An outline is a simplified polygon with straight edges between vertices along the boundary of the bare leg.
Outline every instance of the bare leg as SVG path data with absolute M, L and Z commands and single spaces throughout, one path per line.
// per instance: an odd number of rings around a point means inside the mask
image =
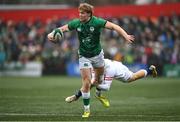
M 91 78 L 91 69 L 90 68 L 88 69 L 84 68 L 86 69 L 81 69 L 80 72 L 81 70 L 82 84 L 82 89 L 81 89 L 83 101 L 84 107 L 84 112 L 90 112 L 90 92 Z
M 140 70 L 133 74 L 133 76 L 127 81 L 131 82 L 135 81 L 139 79 L 143 78 L 147 75 L 147 71 L 143 69 L 141 70 Z
M 90 91 L 91 79 L 91 72 L 90 68 L 88 69 L 82 69 L 80 70 L 82 79 L 82 89 L 81 87 L 82 92 L 85 92 L 86 93 Z
M 104 79 L 104 66 L 102 67 L 94 68 L 95 74 L 95 81 L 96 83 L 94 84 L 100 84 Z

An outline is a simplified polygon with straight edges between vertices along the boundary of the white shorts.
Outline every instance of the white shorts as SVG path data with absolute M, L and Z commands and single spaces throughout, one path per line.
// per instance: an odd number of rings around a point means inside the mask
M 80 55 L 79 56 L 79 68 L 81 69 L 86 68 L 90 68 L 95 67 L 93 68 L 103 67 L 104 65 L 104 54 L 103 50 L 102 50 L 99 55 L 89 58 L 84 57 Z

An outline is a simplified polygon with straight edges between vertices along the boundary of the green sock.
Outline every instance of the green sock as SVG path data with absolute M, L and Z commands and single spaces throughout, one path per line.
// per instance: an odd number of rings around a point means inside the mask
M 90 92 L 85 93 L 83 92 L 82 91 L 82 95 L 84 107 L 84 111 L 90 111 Z
M 84 106 L 85 104 L 86 106 L 89 105 L 90 101 L 90 99 L 83 99 Z

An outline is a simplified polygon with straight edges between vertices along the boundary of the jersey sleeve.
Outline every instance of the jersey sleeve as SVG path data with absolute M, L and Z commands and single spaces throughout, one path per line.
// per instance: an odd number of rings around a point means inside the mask
M 79 20 L 78 19 L 74 19 L 74 20 L 69 21 L 68 26 L 68 28 L 70 31 L 76 29 L 79 23 Z
M 107 21 L 108 20 L 106 20 L 102 18 L 98 18 L 97 21 L 98 19 L 98 25 L 102 28 L 104 28 Z

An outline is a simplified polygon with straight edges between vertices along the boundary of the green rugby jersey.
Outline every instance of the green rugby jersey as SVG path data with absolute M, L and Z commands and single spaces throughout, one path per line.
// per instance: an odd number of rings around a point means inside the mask
M 69 22 L 68 25 L 69 30 L 73 30 L 75 29 L 77 31 L 79 40 L 79 54 L 83 56 L 88 58 L 93 57 L 99 54 L 100 53 L 102 48 L 100 42 L 100 35 L 102 28 L 104 28 L 107 21 L 101 18 L 98 18 L 94 16 L 93 15 L 89 21 L 84 23 L 79 20 L 80 19 L 75 19 Z

